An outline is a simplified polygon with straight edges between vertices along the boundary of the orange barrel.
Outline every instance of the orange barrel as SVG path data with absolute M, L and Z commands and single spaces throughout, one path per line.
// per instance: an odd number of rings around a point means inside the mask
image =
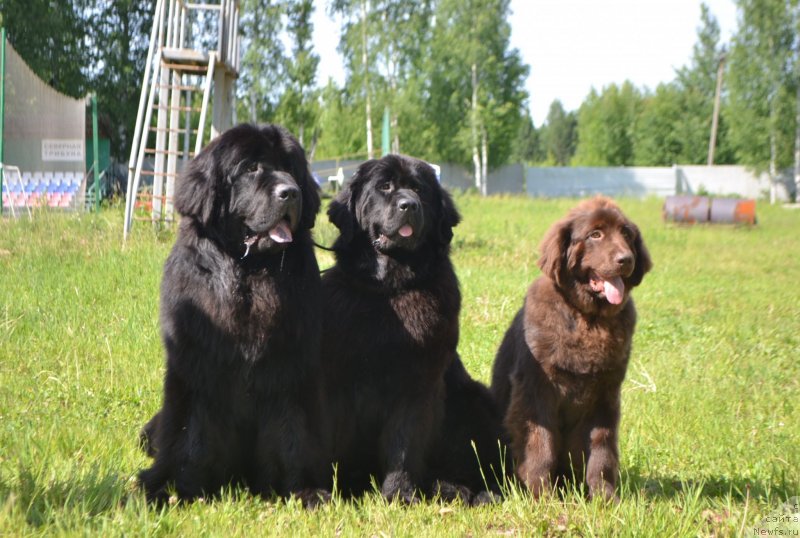
M 737 199 L 715 198 L 711 200 L 710 221 L 713 223 L 732 223 L 752 225 L 756 224 L 755 200 L 751 199 Z
M 678 196 L 668 196 L 665 200 L 662 213 L 664 220 L 685 223 L 704 223 L 709 221 L 710 217 L 710 209 L 711 205 L 708 197 L 696 196 L 676 195 Z

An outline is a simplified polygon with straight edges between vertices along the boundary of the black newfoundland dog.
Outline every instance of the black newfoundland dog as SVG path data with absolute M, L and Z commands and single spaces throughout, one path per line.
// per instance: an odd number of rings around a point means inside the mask
M 542 242 L 539 262 L 543 275 L 533 282 L 498 351 L 493 371 L 492 390 L 504 412 L 518 477 L 536 497 L 572 476 L 585 481 L 591 495 L 609 499 L 614 497 L 619 468 L 618 431 L 620 416 L 620 388 L 626 372 L 636 320 L 636 310 L 630 294 L 652 267 L 651 259 L 638 229 L 610 199 L 599 197 L 581 203 L 550 228 Z
M 489 439 L 477 441 L 497 454 L 497 438 L 502 426 L 486 388 L 469 378 L 457 355 L 461 293 L 449 256 L 452 228 L 461 220 L 448 193 L 441 188 L 430 165 L 406 156 L 391 155 L 364 163 L 330 206 L 328 216 L 341 232 L 334 245 L 336 263 L 323 277 L 323 318 L 322 357 L 325 381 L 325 425 L 342 492 L 361 494 L 375 477 L 385 498 L 412 502 L 436 480 L 456 478 L 483 490 L 476 456 L 470 441 L 481 434 Z M 483 417 L 488 417 L 488 426 L 481 429 Z M 488 453 L 484 461 L 493 461 Z
M 276 126 L 240 125 L 220 135 L 187 165 L 176 186 L 175 207 L 182 215 L 178 236 L 164 268 L 161 292 L 160 322 L 167 357 L 162 409 L 144 429 L 155 462 L 138 476 L 149 500 L 164 501 L 172 491 L 183 501 L 215 493 L 228 484 L 243 485 L 258 494 L 298 495 L 306 504 L 316 502 L 316 488 L 324 486 L 331 475 L 318 443 L 320 392 L 319 387 L 320 279 L 310 234 L 320 202 L 302 147 L 286 130 Z

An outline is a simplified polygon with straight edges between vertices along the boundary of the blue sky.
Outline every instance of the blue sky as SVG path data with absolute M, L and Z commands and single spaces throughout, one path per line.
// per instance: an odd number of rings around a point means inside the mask
M 530 111 L 537 127 L 541 125 L 553 100 L 559 98 L 567 110 L 577 109 L 592 87 L 599 89 L 611 83 L 620 83 L 627 79 L 639 86 L 654 88 L 660 83 L 674 79 L 674 70 L 688 63 L 700 23 L 700 0 L 511 0 L 512 46 L 518 48 L 530 69 L 527 85 Z M 318 80 L 323 85 L 330 76 L 341 84 L 343 80 L 342 61 L 336 50 L 339 37 L 339 24 L 328 18 L 323 7 L 328 2 L 321 0 L 315 15 L 315 48 L 321 58 Z M 705 0 L 720 24 L 723 43 L 727 42 L 736 28 L 736 8 L 733 0 Z

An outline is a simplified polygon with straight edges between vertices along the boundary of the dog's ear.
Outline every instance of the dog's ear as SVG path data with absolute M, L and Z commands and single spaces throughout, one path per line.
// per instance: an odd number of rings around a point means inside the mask
M 442 187 L 441 190 L 441 203 L 438 226 L 438 232 L 441 243 L 446 245 L 451 242 L 453 235 L 453 228 L 460 222 L 461 218 L 449 193 Z
M 302 181 L 303 185 L 301 186 L 302 200 L 301 226 L 309 230 L 314 227 L 316 215 L 319 211 L 321 203 L 319 192 L 319 187 L 313 177 L 307 165 L 306 165 L 300 173 L 303 175 L 297 177 L 303 177 Z
M 301 189 L 302 210 L 300 218 L 300 229 L 310 229 L 314 227 L 316 216 L 320 208 L 319 188 L 310 171 L 305 152 L 299 142 L 286 128 L 276 125 L 266 125 L 261 127 L 262 132 L 266 137 L 276 140 L 283 154 L 288 157 L 289 171 Z
M 643 279 L 644 275 L 652 269 L 652 262 L 647 248 L 645 245 L 638 227 L 632 225 L 634 229 L 634 235 L 633 246 L 635 253 L 635 263 L 634 270 L 629 279 L 630 285 L 635 286 L 639 285 Z
M 221 185 L 225 179 L 215 152 L 216 145 L 213 141 L 189 162 L 179 177 L 175 187 L 174 202 L 175 209 L 182 215 L 194 218 L 204 225 L 208 225 L 212 219 L 215 204 L 221 194 Z
M 350 180 L 344 184 L 341 190 L 330 204 L 327 212 L 330 222 L 336 226 L 340 233 L 340 237 L 335 242 L 340 246 L 348 245 L 352 240 L 357 226 L 356 213 L 356 205 L 363 179 L 358 173 L 364 165 L 362 165 L 356 172 Z
M 540 245 L 540 256 L 538 264 L 543 273 L 561 287 L 568 267 L 569 248 L 571 243 L 572 227 L 572 219 L 567 218 L 559 221 L 550 228 L 546 233 Z

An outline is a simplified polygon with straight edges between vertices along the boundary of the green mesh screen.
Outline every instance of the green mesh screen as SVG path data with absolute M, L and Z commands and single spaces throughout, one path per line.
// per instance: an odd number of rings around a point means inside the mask
M 4 150 L 4 164 L 18 167 L 23 172 L 76 172 L 85 173 L 85 138 L 86 104 L 84 99 L 75 99 L 59 93 L 37 77 L 7 41 L 6 51 Z

